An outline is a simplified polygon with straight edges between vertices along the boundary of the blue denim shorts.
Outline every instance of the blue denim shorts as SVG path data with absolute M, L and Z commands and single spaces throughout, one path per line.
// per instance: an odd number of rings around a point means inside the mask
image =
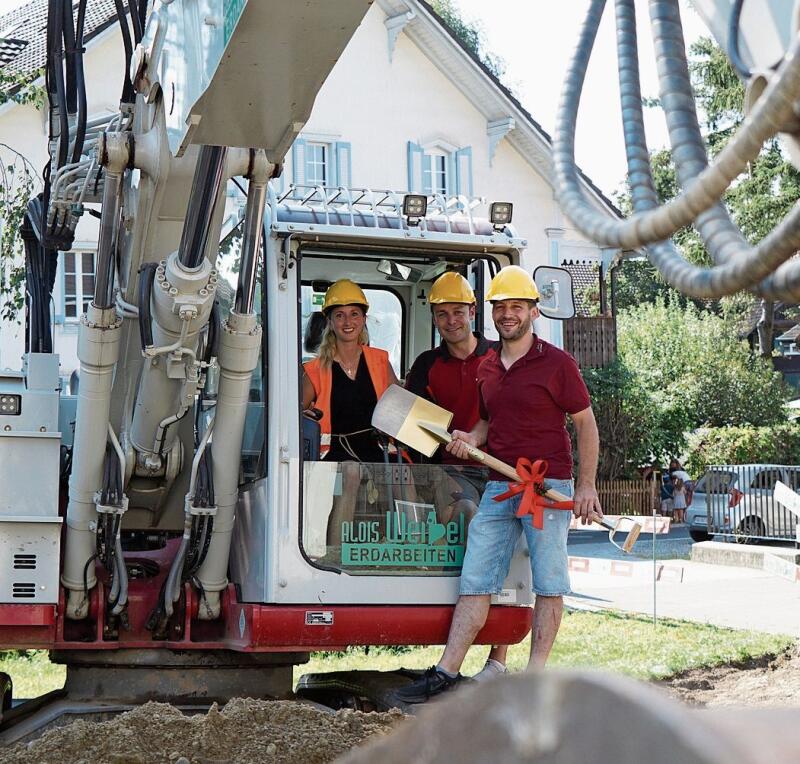
M 571 511 L 553 509 L 544 511 L 544 526 L 542 530 L 534 529 L 531 515 L 521 518 L 515 517 L 523 494 L 498 502 L 493 498 L 508 489 L 508 482 L 488 481 L 476 515 L 470 523 L 466 552 L 461 574 L 460 595 L 496 594 L 500 592 L 504 581 L 508 574 L 514 549 L 520 533 L 525 533 L 529 551 L 532 573 L 532 588 L 535 593 L 544 596 L 562 596 L 570 593 L 567 547 L 567 538 L 572 515 Z M 573 496 L 573 482 L 569 480 L 548 480 L 544 485 L 569 496 Z

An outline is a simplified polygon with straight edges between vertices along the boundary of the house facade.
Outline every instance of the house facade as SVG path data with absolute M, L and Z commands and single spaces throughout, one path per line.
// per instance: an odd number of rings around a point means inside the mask
M 601 250 L 578 234 L 564 217 L 555 199 L 549 137 L 515 98 L 453 37 L 427 4 L 419 0 L 376 0 L 320 91 L 311 116 L 286 158 L 282 177 L 275 182 L 276 192 L 290 192 L 292 185 L 340 186 L 482 197 L 487 201 L 509 201 L 514 203 L 513 227 L 527 242 L 524 264 L 530 270 L 542 264 L 560 264 L 580 256 L 582 262 L 607 262 L 615 253 Z M 61 357 L 63 378 L 76 368 L 77 319 L 92 292 L 97 220 L 85 214 L 78 228 L 73 252 L 62 254 L 53 295 L 54 344 Z M 90 116 L 117 111 L 123 63 L 121 36 L 115 24 L 91 38 L 85 53 Z M 39 169 L 46 162 L 46 127 L 43 114 L 26 105 L 0 108 L 0 141 L 14 147 Z M 0 366 L 18 367 L 24 344 L 21 325 L 5 325 L 0 330 Z M 613 217 L 618 214 L 611 203 L 585 178 L 585 189 L 598 208 Z M 562 344 L 561 324 L 543 319 L 537 329 L 544 338 Z M 0 27 L 27 13 L 40 13 L 47 3 L 36 0 L 0 19 Z M 113 1 L 92 0 L 96 25 L 113 15 Z M 234 213 L 242 201 L 234 188 L 228 197 Z

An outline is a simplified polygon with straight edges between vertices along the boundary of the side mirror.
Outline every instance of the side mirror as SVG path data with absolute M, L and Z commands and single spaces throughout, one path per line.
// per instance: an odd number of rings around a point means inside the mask
M 533 278 L 540 294 L 539 308 L 541 313 L 544 317 L 559 320 L 565 320 L 573 318 L 576 312 L 574 300 L 572 277 L 568 270 L 559 267 L 545 266 L 539 266 L 534 271 Z

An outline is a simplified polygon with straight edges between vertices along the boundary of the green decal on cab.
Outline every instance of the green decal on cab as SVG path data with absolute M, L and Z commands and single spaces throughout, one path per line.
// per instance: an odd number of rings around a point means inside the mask
M 434 511 L 430 511 L 425 521 L 409 520 L 404 514 L 386 513 L 385 523 L 378 520 L 350 521 L 342 524 L 342 564 L 396 567 L 417 567 L 432 566 L 455 567 L 461 566 L 464 558 L 466 531 L 464 516 L 445 524 L 438 522 Z
M 247 0 L 224 0 L 223 6 L 224 12 L 224 43 L 227 44 L 231 37 L 245 6 Z

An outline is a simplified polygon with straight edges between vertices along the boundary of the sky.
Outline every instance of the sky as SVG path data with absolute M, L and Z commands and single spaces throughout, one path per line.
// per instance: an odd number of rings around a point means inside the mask
M 526 109 L 552 135 L 563 76 L 576 41 L 587 0 L 455 0 L 465 19 L 479 22 L 485 32 L 488 49 L 502 57 L 508 66 L 503 81 L 510 86 Z M 579 117 L 576 154 L 579 165 L 606 194 L 611 195 L 622 187 L 625 175 L 625 157 L 618 97 L 616 58 L 614 43 L 613 2 L 608 2 L 585 84 Z M 659 93 L 647 14 L 647 2 L 637 0 L 640 63 L 643 95 L 653 97 Z M 668 141 L 663 116 L 659 109 L 646 109 L 646 128 L 650 149 L 666 147 Z M 686 0 L 680 0 L 687 44 L 708 33 L 702 22 Z M 0 0 L 0 15 L 22 4 L 22 0 Z
M 523 105 L 552 136 L 564 73 L 573 52 L 588 1 L 581 0 L 456 0 L 465 19 L 479 21 L 485 33 L 488 49 L 502 57 L 508 66 L 502 81 L 511 87 Z M 585 82 L 579 115 L 576 142 L 576 156 L 579 165 L 602 190 L 610 195 L 623 186 L 626 168 L 617 79 L 613 2 L 608 1 Z M 636 0 L 641 85 L 644 97 L 658 97 L 658 84 L 646 1 Z M 656 150 L 669 145 L 666 125 L 660 108 L 645 109 L 645 124 L 649 147 Z M 681 0 L 681 11 L 687 45 L 709 33 L 697 13 Z

